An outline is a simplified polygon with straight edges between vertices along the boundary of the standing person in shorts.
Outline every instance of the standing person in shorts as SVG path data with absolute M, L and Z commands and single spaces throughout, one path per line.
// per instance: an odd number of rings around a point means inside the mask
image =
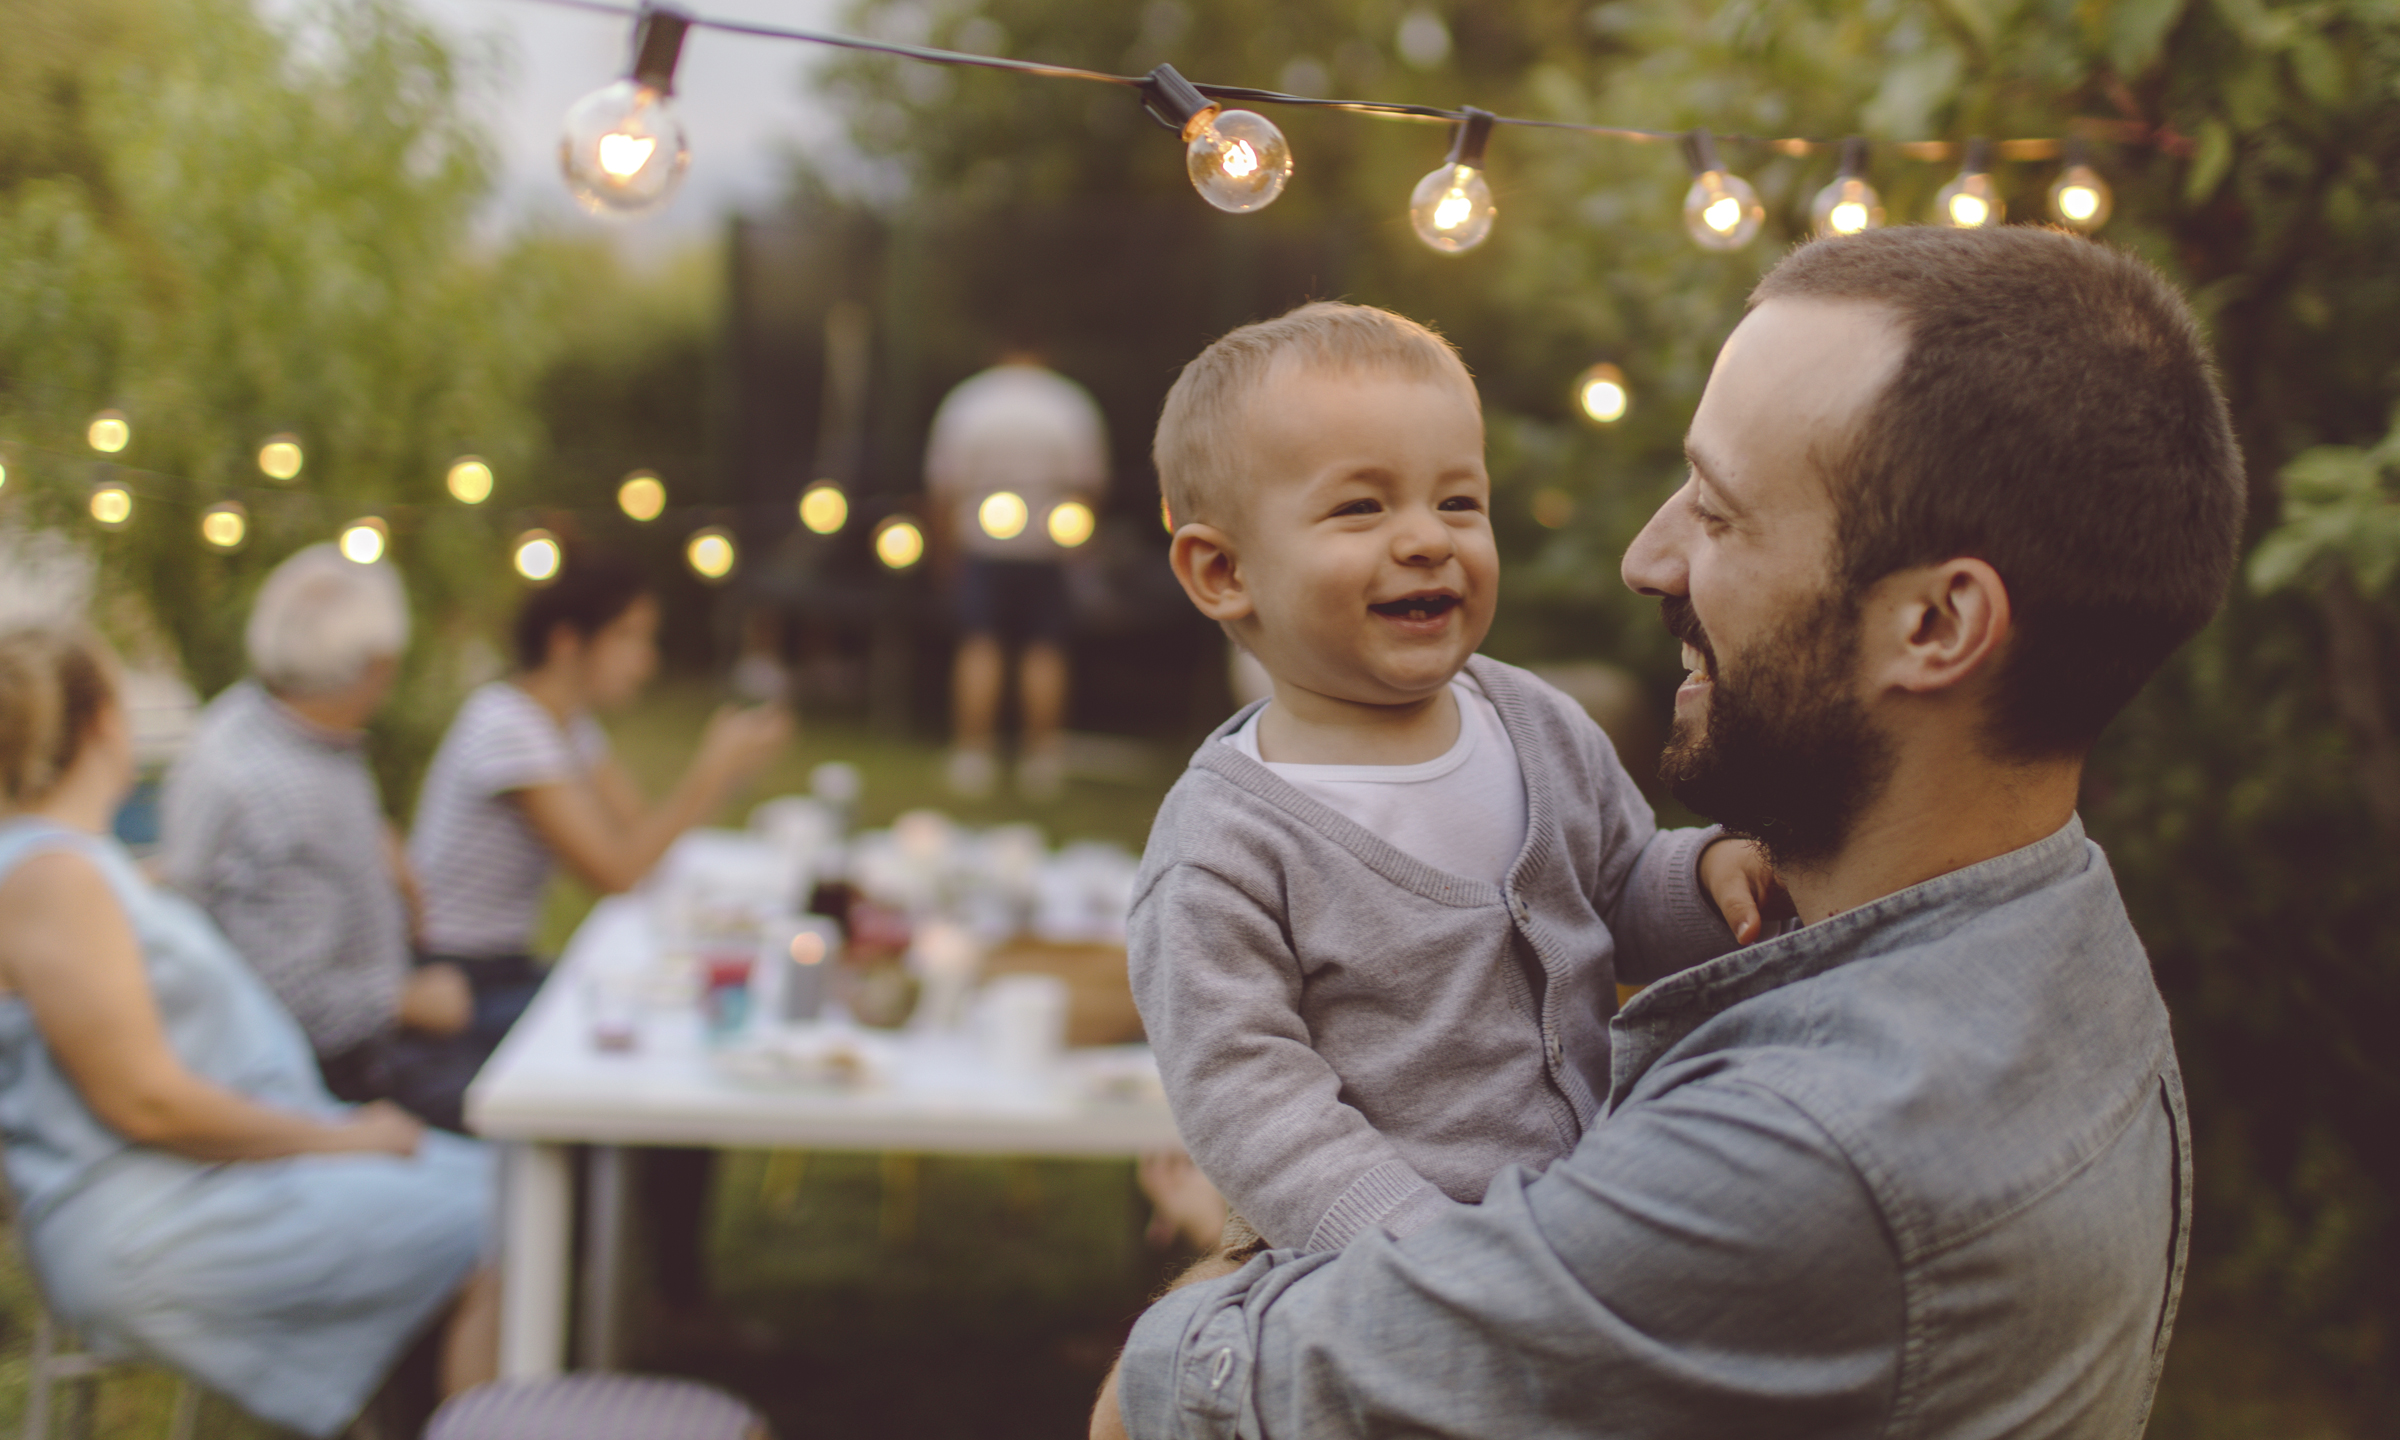
M 971 799 L 991 794 L 998 776 L 994 739 L 1009 645 L 1018 648 L 1017 687 L 1020 726 L 1016 788 L 1028 800 L 1054 799 L 1064 781 L 1058 737 L 1069 683 L 1065 648 L 1070 616 L 1063 566 L 1067 550 L 1054 535 L 1050 519 L 1062 504 L 1091 504 L 1107 480 L 1107 439 L 1102 415 L 1089 393 L 1025 352 L 1014 352 L 953 388 L 936 413 L 927 445 L 927 484 L 942 535 L 957 547 L 960 639 L 953 670 L 954 747 L 946 771 L 952 790 Z

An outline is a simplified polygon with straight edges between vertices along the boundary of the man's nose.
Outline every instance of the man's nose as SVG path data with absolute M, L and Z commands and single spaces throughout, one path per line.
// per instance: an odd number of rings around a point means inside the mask
M 1629 589 L 1646 596 L 1657 597 L 1688 594 L 1688 567 L 1683 550 L 1681 528 L 1677 518 L 1682 512 L 1683 490 L 1679 490 L 1658 509 L 1626 551 L 1621 564 L 1621 578 Z

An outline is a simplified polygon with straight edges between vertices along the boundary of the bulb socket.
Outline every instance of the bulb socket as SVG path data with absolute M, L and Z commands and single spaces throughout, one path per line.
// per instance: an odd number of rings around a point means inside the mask
M 1192 121 L 1222 108 L 1169 64 L 1161 64 L 1146 76 L 1139 86 L 1145 110 L 1166 128 L 1188 136 Z
M 1992 167 L 1992 147 L 1988 139 L 1981 137 L 1972 137 L 1965 144 L 1961 174 L 1967 175 L 1988 174 Z
M 1712 135 L 1706 129 L 1696 129 L 1685 134 L 1681 141 L 1682 150 L 1691 174 L 1696 177 L 1711 173 L 1722 173 L 1724 168 L 1719 158 Z
M 674 78 L 685 36 L 693 21 L 689 14 L 672 6 L 645 4 L 639 14 L 633 40 L 633 55 L 629 76 L 638 83 L 665 95 L 674 95 Z
M 1445 163 L 1452 166 L 1462 165 L 1476 169 L 1483 168 L 1486 150 L 1495 122 L 1494 114 L 1474 107 L 1462 107 L 1462 118 L 1455 131 L 1453 141 Z
M 1867 170 L 1869 150 L 1868 141 L 1862 136 L 1850 136 L 1842 142 L 1837 179 L 1863 178 Z

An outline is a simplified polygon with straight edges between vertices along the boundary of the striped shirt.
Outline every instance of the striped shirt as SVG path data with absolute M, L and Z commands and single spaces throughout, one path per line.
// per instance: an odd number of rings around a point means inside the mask
M 587 714 L 577 714 L 563 727 L 545 707 L 510 682 L 486 683 L 467 698 L 436 752 L 420 794 L 409 851 L 423 892 L 423 947 L 434 955 L 486 958 L 529 953 L 555 856 L 511 794 L 527 788 L 572 781 L 589 774 L 609 751 L 605 734 Z
M 392 1025 L 411 961 L 406 910 L 388 861 L 385 814 L 357 732 L 330 731 L 285 708 L 254 682 L 243 682 L 221 693 L 202 713 L 193 740 L 168 775 L 162 799 L 161 872 L 168 882 L 201 906 L 300 1024 L 319 1055 L 337 1055 Z

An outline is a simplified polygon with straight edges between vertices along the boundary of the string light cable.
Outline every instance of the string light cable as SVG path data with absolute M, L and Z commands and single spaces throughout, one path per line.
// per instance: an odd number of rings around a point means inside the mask
M 572 106 L 561 142 L 562 169 L 576 201 L 598 214 L 622 218 L 648 213 L 668 202 L 688 167 L 688 147 L 670 101 L 684 37 L 693 28 L 884 55 L 913 61 L 1112 86 L 1134 91 L 1148 114 L 1185 141 L 1187 173 L 1204 200 L 1233 214 L 1261 210 L 1281 194 L 1294 171 L 1292 152 L 1280 129 L 1251 106 L 1299 107 L 1453 127 L 1452 155 L 1417 185 L 1410 204 L 1412 224 L 1427 245 L 1448 254 L 1475 248 L 1489 234 L 1495 213 L 1482 159 L 1495 126 L 1551 130 L 1634 143 L 1679 145 L 1694 181 L 1686 196 L 1685 227 L 1704 248 L 1731 252 L 1754 240 L 1765 214 L 1753 188 L 1717 161 L 1718 139 L 1795 156 L 1839 150 L 1842 169 L 1810 208 L 1818 234 L 1848 234 L 1882 223 L 1880 200 L 1866 178 L 1866 139 L 1714 137 L 1705 130 L 1654 130 L 1502 115 L 1475 109 L 1319 97 L 1188 80 L 1170 64 L 1139 76 L 794 27 L 701 16 L 666 3 L 623 4 L 610 0 L 518 0 L 633 22 L 631 56 L 625 75 Z M 1938 224 L 1999 224 L 2004 214 L 1990 172 L 1992 159 L 2068 162 L 2049 195 L 2058 222 L 2088 233 L 2106 221 L 2112 198 L 2085 150 L 2090 137 L 2184 153 L 2190 141 L 2167 128 L 2130 120 L 2077 120 L 2075 140 L 2047 139 L 1883 142 L 1911 160 L 1967 162 L 1937 200 Z

